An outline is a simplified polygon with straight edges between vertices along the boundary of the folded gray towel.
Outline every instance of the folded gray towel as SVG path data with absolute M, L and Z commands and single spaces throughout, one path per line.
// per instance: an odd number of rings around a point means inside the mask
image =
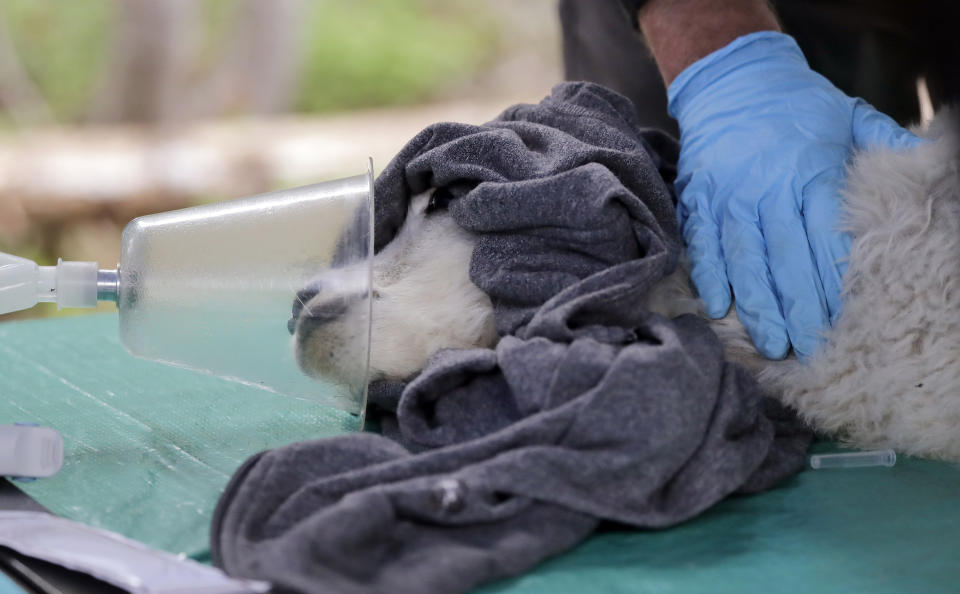
M 214 561 L 232 574 L 272 581 L 282 590 L 328 592 L 459 592 L 489 580 L 516 574 L 584 539 L 603 520 L 659 529 L 689 519 L 731 493 L 760 491 L 801 469 L 810 435 L 789 412 L 763 396 L 747 372 L 724 361 L 720 343 L 702 320 L 689 316 L 667 321 L 640 306 L 648 288 L 675 268 L 679 251 L 672 197 L 667 185 L 676 148 L 667 137 L 637 128 L 628 101 L 594 84 L 562 84 L 538 106 L 517 105 L 486 125 L 437 124 L 415 137 L 377 179 L 376 244 L 382 248 L 402 223 L 409 195 L 440 186 L 451 192 L 450 215 L 477 235 L 470 277 L 492 297 L 502 338 L 496 348 L 439 352 L 410 384 L 372 391 L 382 405 L 396 408 L 396 432 L 405 447 L 382 436 L 362 434 L 296 444 L 256 456 L 237 472 L 219 503 L 211 530 Z

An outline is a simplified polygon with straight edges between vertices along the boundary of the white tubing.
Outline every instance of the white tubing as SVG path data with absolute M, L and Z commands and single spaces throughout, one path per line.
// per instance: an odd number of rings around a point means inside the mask
M 57 277 L 56 273 L 57 269 L 55 266 L 40 266 L 37 273 L 36 294 L 38 302 L 57 302 Z
M 0 314 L 26 309 L 34 306 L 37 302 L 37 296 L 38 266 L 32 261 L 5 253 L 0 253 Z
M 96 262 L 69 262 L 59 261 L 57 266 L 38 266 L 34 261 L 0 252 L 0 314 L 32 308 L 39 302 L 56 302 L 59 307 L 95 307 L 97 303 L 97 281 L 98 267 Z
M 97 262 L 65 262 L 60 259 L 57 266 L 56 284 L 57 302 L 59 308 L 65 307 L 86 308 L 97 307 L 97 278 L 98 266 Z

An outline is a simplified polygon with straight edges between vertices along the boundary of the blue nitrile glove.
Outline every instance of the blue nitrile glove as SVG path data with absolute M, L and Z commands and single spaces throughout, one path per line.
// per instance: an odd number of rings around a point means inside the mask
M 740 319 L 761 353 L 769 358 L 784 358 L 792 344 L 798 356 L 810 356 L 819 342 L 821 333 L 840 311 L 841 281 L 850 244 L 849 237 L 838 231 L 840 195 L 851 150 L 878 143 L 896 147 L 910 147 L 922 141 L 862 100 L 849 97 L 811 69 L 792 37 L 769 30 L 741 37 L 688 67 L 669 85 L 669 112 L 680 122 L 681 147 L 676 188 L 680 198 L 679 217 L 692 265 L 692 279 L 711 317 L 723 317 L 731 306 L 731 285 Z

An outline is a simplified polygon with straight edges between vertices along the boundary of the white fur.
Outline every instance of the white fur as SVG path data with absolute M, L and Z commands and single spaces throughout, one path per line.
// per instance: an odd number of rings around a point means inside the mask
M 835 325 L 825 334 L 823 346 L 808 360 L 767 361 L 758 354 L 734 313 L 710 323 L 723 342 L 729 358 L 751 368 L 766 391 L 792 406 L 816 429 L 860 447 L 891 447 L 908 454 L 960 460 L 960 177 L 956 129 L 946 116 L 927 133 L 938 140 L 909 151 L 873 150 L 858 155 L 849 172 L 845 199 L 846 225 L 854 238 L 844 282 L 844 308 Z M 444 213 L 424 216 L 425 197 L 415 200 L 401 233 L 374 259 L 375 291 L 380 295 L 374 304 L 372 364 L 374 378 L 403 379 L 422 368 L 430 354 L 440 349 L 494 345 L 495 339 L 491 301 L 470 282 L 467 274 L 473 240 Z M 683 268 L 660 283 L 647 298 L 646 306 L 667 316 L 701 312 Z M 321 336 L 300 341 L 309 346 L 313 339 L 324 347 L 304 350 L 302 360 L 333 353 L 332 344 L 345 341 L 334 324 Z M 327 369 L 343 363 L 339 356 L 330 364 L 314 366 Z
M 844 199 L 844 226 L 853 239 L 844 285 L 843 309 L 835 325 L 825 333 L 823 346 L 805 363 L 795 359 L 769 361 L 758 354 L 733 309 L 725 318 L 709 322 L 723 343 L 728 357 L 752 370 L 766 391 L 794 408 L 815 429 L 861 448 L 890 447 L 908 454 L 960 461 L 960 168 L 960 144 L 951 115 L 943 114 L 926 134 L 935 141 L 910 151 L 872 150 L 859 153 L 849 169 Z M 668 316 L 690 313 L 693 296 L 682 270 L 655 287 L 648 306 Z
M 423 368 L 431 354 L 442 348 L 467 348 L 491 345 L 497 340 L 492 307 L 489 297 L 469 281 L 468 268 L 473 246 L 473 237 L 461 228 L 443 211 L 433 214 L 424 214 L 430 195 L 425 193 L 413 198 L 404 224 L 395 238 L 375 256 L 373 270 L 372 338 L 370 357 L 371 379 L 403 380 Z M 295 338 L 300 366 L 310 374 L 330 379 L 354 373 L 350 361 L 362 361 L 365 336 L 355 334 L 353 329 L 364 327 L 357 320 L 366 318 L 366 300 L 356 297 L 341 318 L 303 333 L 300 322 Z M 342 278 L 357 278 L 357 268 L 333 269 L 322 276 L 321 281 L 326 288 L 305 305 L 305 311 L 322 310 L 327 302 L 336 299 L 357 283 L 343 282 Z
M 466 348 L 487 346 L 497 340 L 491 300 L 469 280 L 469 263 L 473 247 L 473 237 L 456 224 L 445 212 L 424 216 L 428 195 L 422 194 L 413 199 L 408 215 L 410 223 L 403 226 L 395 239 L 376 256 L 374 270 L 374 294 L 371 357 L 371 368 L 384 377 L 398 379 L 406 378 L 423 367 L 430 355 L 442 348 Z
M 859 155 L 849 173 L 845 198 L 846 226 L 854 238 L 844 280 L 844 304 L 838 321 L 825 335 L 825 342 L 806 365 L 794 360 L 766 363 L 757 377 L 766 388 L 799 411 L 812 426 L 862 447 L 890 447 L 909 454 L 960 460 L 960 165 L 957 126 L 943 115 L 928 133 L 938 140 L 908 152 L 873 150 Z

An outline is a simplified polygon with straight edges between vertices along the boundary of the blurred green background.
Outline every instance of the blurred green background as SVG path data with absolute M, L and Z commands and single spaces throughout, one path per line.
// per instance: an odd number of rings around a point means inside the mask
M 515 102 L 539 100 L 560 77 L 559 25 L 553 0 L 220 0 L 6 0 L 0 4 L 0 249 L 50 265 L 58 259 L 95 260 L 111 267 L 119 258 L 119 233 L 134 216 L 361 173 L 367 156 L 373 156 L 377 172 L 418 130 L 441 119 L 481 123 Z M 42 306 L 9 318 L 56 314 L 55 308 Z
M 314 113 L 390 105 L 408 105 L 442 96 L 453 84 L 467 80 L 495 60 L 502 48 L 496 17 L 488 5 L 460 0 L 317 0 L 294 3 L 288 11 L 267 10 L 282 15 L 272 24 L 275 34 L 297 37 L 296 55 L 286 56 L 270 66 L 296 68 L 299 82 L 288 107 L 298 112 Z M 47 103 L 53 117 L 60 122 L 82 122 L 87 119 L 91 101 L 96 97 L 98 80 L 110 61 L 111 32 L 126 19 L 156 16 L 151 10 L 133 14 L 105 0 L 5 0 L 1 9 L 6 32 L 27 72 Z M 182 22 L 170 26 L 171 43 L 191 46 L 193 58 L 183 65 L 183 78 L 195 84 L 211 74 L 229 58 L 233 34 L 242 34 L 235 26 L 248 10 L 260 15 L 256 5 L 269 2 L 244 3 L 233 0 L 209 0 L 171 11 L 168 18 Z M 4 124 L 10 125 L 9 113 L 4 112 Z

